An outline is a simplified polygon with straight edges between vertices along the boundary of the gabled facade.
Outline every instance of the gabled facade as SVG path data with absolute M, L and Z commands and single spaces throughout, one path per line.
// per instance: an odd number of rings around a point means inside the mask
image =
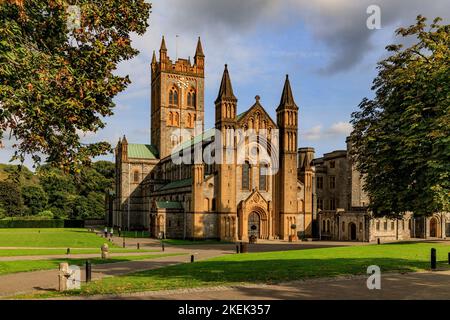
M 238 114 L 238 100 L 233 91 L 230 73 L 226 64 L 215 104 L 215 127 L 205 131 L 203 127 L 205 110 L 204 101 L 205 57 L 200 39 L 197 45 L 193 64 L 187 59 L 170 60 L 163 37 L 159 54 L 159 62 L 154 52 L 151 65 L 151 145 L 138 145 L 129 143 L 125 137 L 116 146 L 116 171 L 117 177 L 113 219 L 109 224 L 128 229 L 149 229 L 153 237 L 200 239 L 213 238 L 230 241 L 248 241 L 251 236 L 264 239 L 286 239 L 291 235 L 308 237 L 312 236 L 313 200 L 312 171 L 309 163 L 299 169 L 297 151 L 298 109 L 288 77 L 285 81 L 275 122 L 267 113 L 259 96 L 255 96 L 255 103 L 244 112 Z M 195 150 L 212 154 L 216 160 L 213 164 L 193 157 L 188 161 L 176 162 L 172 156 L 187 156 Z M 255 141 L 247 137 L 254 133 L 265 136 L 256 141 L 256 156 L 249 155 Z M 280 162 L 274 165 L 268 160 L 272 156 Z M 312 160 L 313 149 L 309 148 L 308 159 Z M 257 147 L 263 140 L 267 150 Z

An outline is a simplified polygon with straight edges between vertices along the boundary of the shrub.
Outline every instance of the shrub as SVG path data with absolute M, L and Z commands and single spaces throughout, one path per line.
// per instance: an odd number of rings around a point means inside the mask
M 45 210 L 41 212 L 38 215 L 39 218 L 44 219 L 53 219 L 54 217 L 54 216 L 51 210 Z

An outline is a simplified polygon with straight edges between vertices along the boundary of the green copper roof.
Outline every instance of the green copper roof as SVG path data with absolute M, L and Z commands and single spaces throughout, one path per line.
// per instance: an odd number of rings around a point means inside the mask
M 158 190 L 167 190 L 175 188 L 179 188 L 189 186 L 192 184 L 192 178 L 190 178 L 186 179 L 173 181 L 165 185 L 160 189 Z
M 176 201 L 157 201 L 156 204 L 157 208 L 172 209 L 182 209 L 182 205 L 180 202 Z
M 157 159 L 158 157 L 158 153 L 155 147 L 151 145 L 141 144 L 128 144 L 128 156 L 129 158 L 150 159 Z
M 210 139 L 215 136 L 215 128 L 211 128 L 196 136 L 192 139 L 186 141 L 181 144 L 174 149 L 172 153 L 178 152 L 198 143 L 203 140 L 204 141 L 206 141 Z
M 243 112 L 238 115 L 237 116 L 237 120 L 240 120 L 244 115 L 245 117 L 245 115 L 248 111 L 248 110 L 244 112 Z

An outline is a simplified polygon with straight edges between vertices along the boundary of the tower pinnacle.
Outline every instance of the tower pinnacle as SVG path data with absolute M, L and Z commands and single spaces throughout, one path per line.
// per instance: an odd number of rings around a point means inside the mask
M 165 45 L 165 40 L 164 36 L 162 36 L 161 47 L 160 46 L 160 51 L 167 51 L 166 44 Z
M 216 103 L 222 99 L 226 99 L 237 100 L 235 96 L 234 95 L 228 70 L 227 64 L 225 64 L 225 67 L 220 87 L 217 99 L 216 98 Z
M 204 57 L 204 55 L 203 51 L 200 37 L 198 37 L 198 40 L 196 50 L 195 56 L 202 57 Z
M 286 74 L 286 78 L 283 90 L 280 101 L 280 104 L 276 111 L 283 109 L 293 109 L 298 110 L 298 106 L 296 105 L 294 100 L 290 83 L 288 74 L 287 76 Z

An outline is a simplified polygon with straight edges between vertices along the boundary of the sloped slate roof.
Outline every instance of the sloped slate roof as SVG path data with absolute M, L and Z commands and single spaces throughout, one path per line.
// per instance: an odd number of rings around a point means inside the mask
M 150 159 L 157 159 L 158 157 L 158 153 L 155 147 L 151 145 L 143 144 L 128 144 L 128 156 L 129 158 Z

